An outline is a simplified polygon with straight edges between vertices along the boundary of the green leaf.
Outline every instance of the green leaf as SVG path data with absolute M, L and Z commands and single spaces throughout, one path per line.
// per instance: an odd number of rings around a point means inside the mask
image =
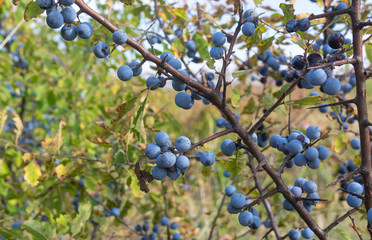
M 244 156 L 240 156 L 239 151 L 236 151 L 235 153 L 235 157 L 229 161 L 224 161 L 224 165 L 225 165 L 227 171 L 231 172 L 232 175 L 237 176 L 235 175 L 240 175 L 244 169 L 246 165 L 246 158 L 245 160 Z
M 38 1 L 32 1 L 27 4 L 24 14 L 24 18 L 27 22 L 28 21 L 34 18 L 35 18 L 39 15 L 44 12 L 44 10 L 40 8 L 37 2 Z
M 262 0 L 253 0 L 255 5 L 256 5 L 257 8 L 258 6 L 258 4 L 262 4 Z
M 272 43 L 275 38 L 276 37 L 272 36 L 264 40 L 259 43 L 258 44 L 257 46 L 260 51 L 261 52 L 265 52 L 271 45 L 272 47 Z
M 284 18 L 282 20 L 283 24 L 286 24 L 289 20 L 294 19 L 297 17 L 294 15 L 294 11 L 295 11 L 293 7 L 293 4 L 287 4 L 281 3 L 280 6 L 281 10 L 282 9 L 284 16 Z
M 123 103 L 116 108 L 116 111 L 118 115 L 118 116 L 110 122 L 113 124 L 114 124 L 120 120 L 124 115 L 134 108 L 136 101 L 138 97 L 139 96 L 136 96 Z
M 72 236 L 74 236 L 78 234 L 81 230 L 85 224 L 89 219 L 91 214 L 91 206 L 90 202 L 84 202 L 79 205 L 79 210 L 78 208 L 79 214 L 72 220 L 71 225 L 71 232 Z
M 56 220 L 58 231 L 59 229 L 58 233 L 66 233 L 69 229 L 69 224 L 71 221 L 71 216 L 67 215 L 63 215 L 61 214 Z
M 254 101 L 253 98 L 250 98 L 247 105 L 244 108 L 243 113 L 247 114 L 251 114 L 255 113 L 258 108 L 258 106 L 256 106 Z
M 105 158 L 105 160 L 108 173 L 110 172 L 110 169 L 112 165 L 113 156 L 114 152 L 114 149 L 112 148 L 106 153 Z
M 214 69 L 215 59 L 214 58 L 210 58 L 207 60 L 207 64 L 208 68 L 213 70 Z
M 22 225 L 26 230 L 28 232 L 31 234 L 32 234 L 34 240 L 48 240 L 51 234 L 51 228 L 49 224 L 46 224 L 42 225 L 41 222 L 34 220 L 26 220 Z
M 131 131 L 137 134 L 137 138 L 141 137 L 139 135 L 141 128 L 141 121 L 145 105 L 147 100 L 147 95 L 146 98 L 145 98 L 137 112 L 136 116 L 133 121 L 132 124 Z
M 126 5 L 134 5 L 132 4 L 136 1 L 134 0 L 120 0 L 120 2 L 124 3 Z
M 232 91 L 232 95 L 231 102 L 233 107 L 237 107 L 239 106 L 238 104 L 240 99 L 240 95 L 237 90 L 233 89 Z
M 352 239 L 349 234 L 344 231 L 339 229 L 335 229 L 334 231 L 335 231 L 342 237 L 344 238 L 342 239 L 348 240 L 352 240 Z
M 277 100 L 270 94 L 265 94 L 262 98 L 262 103 L 264 107 L 264 108 L 268 109 L 272 106 L 274 105 Z M 285 109 L 284 105 L 279 105 L 279 106 L 275 108 L 274 112 L 281 113 L 279 114 L 285 115 L 287 114 L 286 107 Z
M 366 44 L 365 45 L 366 55 L 371 65 L 372 63 L 372 43 L 368 43 Z
M 172 52 L 177 58 L 181 58 L 184 54 L 185 50 L 185 46 L 184 45 L 179 38 L 176 38 L 174 42 L 172 44 Z
M 38 178 L 39 179 L 41 175 L 41 173 L 40 166 L 37 164 L 35 160 L 32 160 L 24 169 L 25 173 L 24 177 L 26 182 L 30 184 L 32 187 L 36 186 L 39 182 Z
M 1 226 L 0 227 L 0 235 L 1 235 L 6 238 L 4 239 L 13 240 L 23 239 L 25 238 L 21 236 L 23 235 L 22 232 L 18 229 L 12 229 L 12 230 L 5 228 Z
M 347 139 L 344 131 L 342 129 L 338 134 L 334 141 L 333 146 L 334 151 L 338 154 L 340 154 L 342 152 L 347 150 Z
M 47 96 L 47 101 L 49 105 L 50 106 L 56 105 L 55 104 L 57 100 L 55 96 L 53 91 L 48 91 Z
M 204 39 L 202 34 L 198 32 L 194 35 L 193 40 L 195 41 L 197 48 L 198 53 L 199 51 L 200 56 L 203 60 L 208 58 L 209 57 L 208 46 L 208 42 Z
M 9 167 L 5 161 L 4 159 L 0 159 L 0 178 L 3 178 L 9 175 L 10 175 L 10 171 Z
M 304 105 L 318 105 L 322 102 L 323 98 L 320 96 L 309 96 L 301 99 L 295 100 L 294 99 L 293 104 L 301 106 Z
M 245 75 L 253 70 L 251 69 L 245 69 L 247 70 L 235 71 L 232 75 L 234 78 L 236 77 L 239 77 Z

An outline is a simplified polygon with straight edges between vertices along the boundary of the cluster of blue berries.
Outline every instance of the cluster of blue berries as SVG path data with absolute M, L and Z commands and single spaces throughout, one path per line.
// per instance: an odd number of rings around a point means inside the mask
M 169 224 L 169 220 L 166 216 L 161 219 L 161 225 L 157 224 L 152 227 L 152 232 L 150 232 L 151 227 L 149 221 L 146 221 L 143 225 L 139 224 L 138 223 L 135 227 L 135 231 L 137 231 L 141 237 L 141 240 L 150 240 L 161 239 L 161 226 L 168 226 Z M 170 225 L 170 230 L 174 230 L 178 229 L 178 223 L 173 221 Z M 176 232 L 172 234 L 174 235 L 173 236 L 172 240 L 177 240 L 181 239 L 181 237 L 180 233 Z
M 303 18 L 298 21 L 294 19 L 289 20 L 285 25 L 287 32 L 291 33 L 293 32 L 297 32 L 298 30 L 302 32 L 306 32 L 310 27 L 311 26 L 310 21 L 308 18 Z
M 316 192 L 317 190 L 317 186 L 315 182 L 301 178 L 297 178 L 299 179 L 296 179 L 293 187 L 288 185 L 288 189 L 292 192 L 295 197 L 300 198 L 302 194 L 303 193 L 307 193 L 306 198 L 310 200 L 304 200 L 302 201 L 303 205 L 308 212 L 312 211 L 314 205 L 318 204 L 319 200 L 319 196 Z M 285 199 L 283 202 L 283 208 L 288 211 L 290 211 L 294 210 L 294 208 L 289 201 Z
M 314 235 L 313 231 L 309 228 L 304 228 L 301 232 L 297 229 L 292 229 L 288 234 L 288 238 L 291 240 L 298 240 L 302 237 L 301 236 L 305 239 L 313 239 L 313 235 Z
M 348 191 L 357 195 L 350 194 L 350 193 L 348 194 L 346 199 L 347 203 L 350 207 L 357 207 L 361 206 L 363 201 L 362 199 L 364 194 L 364 186 L 357 182 L 350 182 L 347 187 L 347 191 Z M 361 196 L 362 198 L 360 198 Z
M 243 226 L 248 226 L 252 229 L 257 229 L 259 228 L 261 224 L 261 220 L 259 216 L 258 217 L 258 212 L 255 208 L 251 208 L 249 212 L 248 210 L 242 211 L 242 210 L 244 206 L 250 203 L 250 200 L 245 197 L 244 195 L 237 193 L 236 192 L 236 187 L 232 185 L 228 185 L 225 189 L 225 195 L 231 197 L 230 201 L 228 204 L 227 209 L 230 214 L 237 214 L 239 213 L 238 219 L 239 223 Z

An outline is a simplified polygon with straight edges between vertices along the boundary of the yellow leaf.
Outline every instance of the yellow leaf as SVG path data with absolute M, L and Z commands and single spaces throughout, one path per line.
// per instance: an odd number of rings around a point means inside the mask
M 24 177 L 26 182 L 30 184 L 33 188 L 34 187 L 39 183 L 39 179 L 41 175 L 41 173 L 40 166 L 35 162 L 37 161 L 32 161 L 31 163 L 27 165 L 24 169 L 25 173 Z
M 5 110 L 1 111 L 0 112 L 0 136 L 2 131 L 4 125 L 7 118 L 7 111 Z M 0 5 L 1 7 L 1 4 Z M 0 1 L 1 2 L 1 0 Z
M 45 138 L 43 142 L 42 143 L 42 147 L 47 150 L 51 152 L 56 151 L 59 155 L 60 153 L 60 149 L 63 144 L 62 133 L 62 128 L 65 127 L 66 123 L 65 122 L 61 120 L 59 124 L 59 127 L 56 134 L 53 138 Z
M 22 158 L 24 162 L 28 162 L 33 159 L 33 155 L 29 153 L 24 153 L 26 154 L 23 154 Z
M 64 165 L 63 164 L 59 164 L 54 170 L 56 172 L 57 176 L 60 180 L 63 179 L 64 175 L 67 173 L 68 173 L 69 168 L 68 168 Z
M 19 116 L 16 112 L 13 112 L 13 120 L 16 127 L 15 131 L 16 137 L 15 143 L 17 144 L 18 143 L 18 139 L 21 135 L 24 128 L 22 122 L 21 118 Z
M 333 146 L 334 151 L 338 154 L 340 154 L 342 152 L 347 150 L 347 139 L 344 131 L 341 130 L 338 134 L 337 138 L 335 138 Z

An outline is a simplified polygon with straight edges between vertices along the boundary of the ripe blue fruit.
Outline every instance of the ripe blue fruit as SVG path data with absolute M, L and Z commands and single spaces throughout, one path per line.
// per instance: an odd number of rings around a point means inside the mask
M 222 58 L 224 53 L 224 52 L 223 48 L 219 47 L 212 47 L 210 51 L 210 55 L 211 57 L 216 59 L 217 60 Z
M 286 28 L 287 32 L 291 33 L 292 32 L 296 32 L 298 29 L 298 22 L 296 20 L 292 19 L 288 21 L 285 26 L 286 26 Z
M 128 67 L 132 69 L 133 75 L 134 76 L 139 76 L 142 72 L 142 66 L 137 67 L 140 63 L 136 61 L 134 61 L 130 63 L 129 62 Z
M 220 128 L 221 128 L 225 127 L 226 121 L 224 118 L 218 118 L 216 121 L 216 126 Z
M 292 186 L 291 192 L 293 193 L 295 197 L 300 197 L 302 193 L 302 189 L 300 187 L 294 186 L 293 188 Z
M 167 174 L 167 169 L 159 167 L 160 166 L 155 166 L 152 168 L 152 172 L 151 172 L 153 177 L 157 180 L 164 180 L 166 178 Z
M 191 141 L 186 137 L 184 136 L 180 136 L 175 142 L 175 146 L 178 151 L 182 152 L 186 152 L 190 149 L 191 145 Z
M 361 148 L 360 138 L 355 138 L 351 140 L 350 144 L 353 149 L 357 150 Z
M 328 78 L 322 86 L 324 92 L 330 95 L 334 95 L 340 92 L 341 88 L 341 82 L 336 78 Z
M 269 72 L 269 71 L 268 67 L 264 66 L 263 66 L 259 68 L 259 73 L 264 76 L 267 76 Z
M 118 30 L 117 30 L 112 34 L 112 38 L 114 42 L 115 43 L 121 45 L 125 43 L 126 43 L 127 39 L 127 35 L 125 31 L 120 29 Z
M 259 228 L 261 224 L 261 220 L 258 216 L 254 216 L 252 222 L 252 224 L 248 226 L 250 227 L 250 228 L 254 230 Z
M 294 162 L 296 166 L 304 166 L 307 162 L 307 160 L 304 154 L 300 153 L 298 153 L 294 158 Z
M 308 239 L 312 239 L 314 234 L 312 230 L 309 228 L 304 228 L 306 229 L 302 230 L 301 234 L 303 238 Z
M 221 150 L 225 156 L 232 156 L 235 152 L 236 148 L 236 144 L 230 139 L 225 139 L 221 144 L 220 148 Z
M 319 110 L 321 113 L 325 113 L 328 112 L 329 108 L 330 107 L 327 106 L 319 108 Z M 326 105 L 324 104 L 319 104 L 322 105 Z
M 176 156 L 171 152 L 166 152 L 162 154 L 157 155 L 159 156 L 157 157 L 156 158 L 156 162 L 159 167 L 165 168 L 169 168 L 173 166 L 176 162 Z M 150 145 L 149 143 L 148 147 Z
M 301 55 L 296 55 L 292 60 L 292 62 L 291 62 L 294 69 L 298 70 L 302 70 L 306 65 L 306 63 L 303 56 Z
M 309 180 L 305 182 L 302 187 L 304 191 L 308 193 L 312 193 L 316 192 L 317 188 L 317 186 L 315 182 Z
M 290 211 L 294 210 L 294 208 L 290 203 L 289 201 L 285 199 L 283 202 L 283 208 L 288 211 Z
M 196 45 L 195 41 L 191 40 L 190 40 L 186 42 L 186 49 L 191 50 L 189 51 L 194 51 L 195 53 L 196 49 Z
M 280 151 L 288 150 L 287 149 L 288 140 L 285 138 L 281 138 L 277 140 L 276 145 L 277 149 Z
M 306 198 L 311 199 L 319 199 L 319 195 L 315 192 L 307 194 Z M 319 200 L 306 200 L 305 203 L 309 205 L 315 205 L 319 203 Z
M 280 65 L 275 57 L 270 57 L 267 61 L 267 65 L 270 67 L 274 70 L 279 70 L 280 66 Z
M 231 196 L 235 193 L 236 193 L 236 187 L 232 185 L 227 185 L 229 186 L 226 186 L 225 190 L 225 194 L 230 197 Z
M 246 22 L 242 27 L 242 32 L 245 36 L 250 37 L 254 35 L 255 31 L 255 25 L 251 22 Z
M 240 213 L 240 208 L 236 208 L 232 207 L 231 202 L 230 202 L 227 207 L 228 212 L 231 214 L 235 214 Z
M 161 218 L 161 221 L 160 221 L 163 226 L 167 226 L 169 223 L 169 219 L 166 217 Z
M 160 154 L 160 147 L 154 143 L 151 143 L 147 145 L 145 149 L 145 153 L 148 158 L 152 159 L 156 159 Z
M 152 76 L 151 76 L 147 78 L 146 83 L 147 88 L 150 88 L 150 90 L 156 90 L 159 86 L 159 82 L 160 82 L 159 78 Z
M 172 179 L 176 179 L 180 176 L 181 172 L 181 169 L 180 171 L 177 167 L 176 169 L 168 169 L 167 172 L 167 176 Z
M 289 232 L 288 236 L 290 240 L 298 240 L 302 237 L 301 236 L 300 232 L 296 229 L 293 229 Z
M 347 8 L 347 6 L 345 2 L 341 2 L 334 8 L 337 10 L 342 10 Z
M 215 76 L 213 72 L 210 72 L 206 73 L 206 78 L 208 81 L 212 81 L 215 77 Z
M 174 58 L 173 54 L 169 52 L 164 52 L 162 53 L 161 53 L 160 57 L 163 61 L 165 59 L 166 62 L 168 62 L 172 59 Z
M 13 223 L 12 226 L 13 229 L 18 228 L 19 228 L 21 224 L 19 223 L 21 222 L 17 221 Z
M 341 88 L 342 90 L 345 94 L 350 92 L 352 88 L 352 87 L 349 83 L 345 83 L 344 86 L 343 84 Z
M 305 133 L 308 138 L 312 140 L 315 140 L 320 137 L 321 133 L 320 129 L 318 129 L 320 128 L 314 125 L 312 125 L 307 128 Z
M 213 152 L 209 151 L 202 153 L 200 157 L 200 159 L 201 163 L 205 166 L 212 166 L 210 165 L 214 164 L 215 160 L 215 156 Z
M 59 3 L 65 6 L 70 6 L 75 3 L 75 0 L 60 0 Z
M 231 172 L 227 171 L 228 170 L 224 170 L 223 175 L 228 178 L 230 178 L 232 176 Z
M 156 233 L 160 232 L 160 226 L 158 225 L 154 225 L 153 230 L 154 233 Z
M 176 167 L 182 171 L 185 172 L 188 168 L 190 164 L 188 157 L 184 156 L 186 155 L 182 155 L 178 157 L 177 156 L 176 163 Z
M 306 181 L 307 180 L 303 178 L 299 178 L 295 180 L 294 185 L 295 186 L 297 186 L 303 188 L 303 185 Z
M 61 6 L 53 3 L 53 5 L 49 8 L 46 10 L 47 15 L 51 12 L 56 11 L 61 12 L 62 10 L 62 8 L 60 7 Z
M 191 109 L 193 107 L 194 101 L 192 97 L 188 94 L 185 92 L 179 92 L 175 97 L 175 102 L 177 106 L 186 110 Z
M 362 184 L 361 186 L 358 182 L 350 182 L 352 183 L 348 184 L 347 189 L 347 191 L 358 194 L 362 194 L 363 190 Z
M 263 224 L 266 228 L 270 228 L 271 226 L 271 221 L 267 219 L 267 220 L 264 221 Z
M 310 83 L 307 79 L 302 79 L 301 82 L 301 86 L 306 89 L 313 89 L 315 86 Z
M 346 197 L 348 198 L 346 199 L 349 206 L 352 207 L 357 207 L 361 206 L 362 202 L 362 199 L 359 198 L 350 194 Z
M 340 48 L 344 45 L 345 41 L 345 37 L 341 33 L 337 32 L 338 33 L 332 33 L 328 38 L 328 44 L 331 48 L 335 49 L 339 49 Z
M 351 75 L 349 79 L 349 81 L 350 85 L 355 86 L 356 84 L 356 79 L 355 75 Z
M 163 132 L 158 132 L 155 136 L 155 141 L 158 146 L 162 146 L 166 145 L 167 141 L 169 141 L 169 137 L 167 133 Z
M 325 160 L 327 157 L 328 159 L 329 153 L 328 147 L 327 149 L 325 146 L 321 145 L 317 147 L 317 149 L 319 153 L 319 159 L 321 160 Z
M 279 136 L 281 135 L 275 134 L 271 136 L 269 142 L 270 146 L 276 148 L 277 146 L 277 141 L 283 137 Z
M 307 163 L 309 167 L 309 168 L 313 169 L 317 169 L 320 165 L 320 159 L 318 158 L 314 159 L 316 160 L 308 161 Z
M 170 226 L 170 228 L 174 230 L 178 228 L 178 223 L 176 222 L 172 222 Z
M 149 235 L 149 239 L 154 240 L 157 238 L 156 232 L 155 234 L 154 232 Z
M 240 209 L 240 208 L 244 207 L 244 206 L 246 202 L 245 196 L 241 194 L 237 193 L 235 193 L 231 196 L 231 200 L 230 200 L 232 207 Z
M 77 16 L 75 9 L 71 7 L 65 7 L 61 12 L 62 15 L 65 23 L 70 24 L 68 23 L 73 23 L 73 22 Z
M 300 20 L 299 19 L 297 26 L 298 26 L 298 30 L 303 31 L 301 32 L 306 32 L 310 27 L 311 23 L 310 25 L 310 20 L 308 18 L 304 18 Z
M 372 208 L 370 208 L 367 213 L 367 220 L 370 225 L 372 222 Z
M 298 140 L 294 140 L 290 141 L 287 145 L 287 149 L 288 149 L 290 153 L 295 154 L 297 154 L 301 152 L 303 148 L 302 143 Z
M 133 77 L 133 73 L 132 69 L 128 66 L 127 65 L 124 65 L 120 66 L 117 72 L 117 75 L 120 80 L 124 81 L 128 81 Z
M 177 232 L 178 233 L 174 233 L 173 235 L 173 239 L 171 240 L 180 240 L 181 238 L 181 234 Z
M 114 207 L 114 208 L 111 209 L 111 212 L 113 216 L 119 217 L 120 215 L 120 210 L 119 209 Z
M 226 41 L 226 37 L 224 33 L 220 32 L 217 32 L 213 34 L 212 39 L 212 43 L 214 46 L 221 47 Z
M 320 53 L 315 52 L 310 54 L 309 54 L 307 58 L 308 62 L 309 62 L 309 66 L 312 66 L 317 63 L 321 61 L 322 59 L 322 55 L 318 54 Z
M 84 23 L 80 23 L 77 27 L 76 30 L 78 36 L 83 39 L 87 39 L 91 37 L 93 33 L 93 29 L 90 23 L 86 22 L 82 22 Z
M 182 68 L 182 64 L 181 61 L 175 58 L 172 58 L 172 59 L 168 61 L 168 64 L 172 66 L 172 67 L 176 69 L 180 69 Z
M 247 211 L 244 211 L 239 214 L 238 219 L 239 223 L 243 226 L 249 226 L 253 221 L 253 214 Z
M 314 161 L 319 157 L 319 153 L 317 149 L 313 147 L 308 148 L 305 152 L 305 156 L 308 161 Z
M 327 75 L 323 69 L 311 69 L 309 73 L 306 76 L 307 79 L 312 85 L 317 86 L 322 85 L 327 79 Z
M 94 47 L 93 51 L 96 57 L 99 58 L 103 58 L 107 57 L 110 53 L 110 48 L 107 43 L 103 42 L 104 41 L 99 41 Z
M 52 12 L 51 12 L 47 15 L 46 22 L 49 27 L 55 29 L 60 28 L 63 24 L 63 16 L 60 12 L 54 11 Z
M 76 38 L 77 34 L 76 31 L 76 27 L 73 25 L 66 25 L 64 26 L 63 26 L 61 30 L 61 34 L 62 38 L 66 40 L 67 41 L 72 41 Z
M 37 1 L 40 8 L 43 9 L 47 9 L 53 6 L 54 5 L 54 1 L 52 0 L 39 0 Z

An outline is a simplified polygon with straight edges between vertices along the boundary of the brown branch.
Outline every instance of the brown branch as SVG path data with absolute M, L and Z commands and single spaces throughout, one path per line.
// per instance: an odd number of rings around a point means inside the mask
M 350 210 L 343 215 L 337 219 L 327 227 L 324 230 L 325 233 L 327 233 L 335 227 L 341 222 L 349 216 L 360 209 L 361 207 L 362 206 L 358 207 L 357 207 Z
M 330 18 L 337 15 L 344 14 L 349 14 L 351 13 L 351 9 L 350 8 L 346 8 L 346 9 L 332 11 L 321 14 L 316 15 L 312 14 L 307 18 L 310 20 L 322 18 Z
M 321 105 L 310 107 L 307 109 L 313 109 L 325 107 L 330 106 L 345 105 L 349 104 L 350 103 L 355 103 L 355 98 L 347 100 L 346 100 L 333 103 Z
M 213 221 L 211 229 L 209 234 L 209 238 L 207 239 L 212 240 L 213 234 L 214 229 L 215 229 L 218 217 L 219 217 L 223 206 L 226 198 L 226 194 L 224 194 L 220 204 L 216 215 Z
M 354 220 L 354 217 L 353 219 L 350 215 L 349 217 L 352 223 L 352 228 L 354 229 L 358 236 L 360 240 L 363 240 L 362 236 L 361 236 L 356 227 Z
M 189 150 L 189 151 L 199 146 L 203 146 L 206 143 L 213 140 L 225 135 L 226 135 L 234 131 L 233 127 L 228 129 L 224 130 L 215 134 L 192 145 L 191 146 Z
M 359 168 L 357 169 L 355 169 L 355 170 L 348 173 L 343 176 L 344 177 L 339 178 L 335 181 L 327 185 L 323 188 L 322 187 L 321 191 L 326 189 L 337 184 L 343 180 L 347 180 L 354 176 L 356 174 L 361 172 L 361 169 Z

